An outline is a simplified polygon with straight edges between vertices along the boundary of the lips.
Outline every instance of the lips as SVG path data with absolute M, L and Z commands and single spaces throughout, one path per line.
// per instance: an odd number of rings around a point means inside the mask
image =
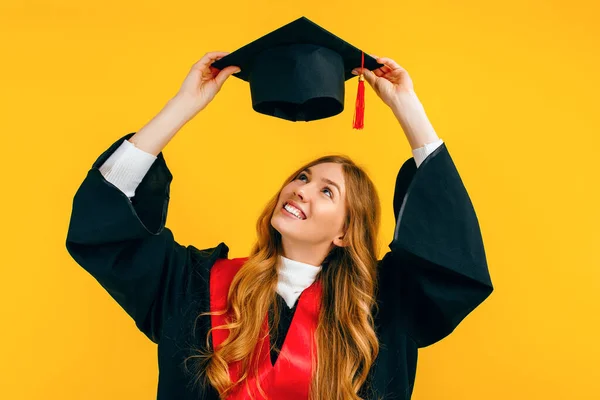
M 288 201 L 284 203 L 283 207 L 285 207 L 286 204 L 288 204 L 293 207 L 299 210 L 302 215 L 303 219 L 305 219 L 307 218 L 306 214 L 302 208 L 296 203 L 293 201 Z

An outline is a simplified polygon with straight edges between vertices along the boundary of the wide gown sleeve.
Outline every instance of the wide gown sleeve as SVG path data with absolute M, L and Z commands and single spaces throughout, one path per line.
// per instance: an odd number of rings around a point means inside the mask
M 164 322 L 184 304 L 190 291 L 190 268 L 209 267 L 219 257 L 226 256 L 228 248 L 223 242 L 211 249 L 198 250 L 193 246 L 183 246 L 176 242 L 172 232 L 165 227 L 172 177 L 161 152 L 141 182 L 132 199 L 103 177 L 99 168 L 124 140 L 130 138 L 135 133 L 129 133 L 116 141 L 95 161 L 74 196 L 66 243 L 66 248 L 74 260 L 94 277 L 123 309 L 131 316 L 140 330 L 153 342 L 159 343 Z
M 401 322 L 408 335 L 421 347 L 426 347 L 442 339 L 452 332 L 464 318 L 490 295 L 493 289 L 487 265 L 483 242 L 477 217 L 471 201 L 445 144 L 444 143 L 428 156 L 418 169 L 412 157 L 403 164 L 397 176 L 394 197 L 394 213 L 396 217 L 396 226 L 390 250 L 380 262 L 380 284 L 381 302 L 385 309 L 385 317 Z

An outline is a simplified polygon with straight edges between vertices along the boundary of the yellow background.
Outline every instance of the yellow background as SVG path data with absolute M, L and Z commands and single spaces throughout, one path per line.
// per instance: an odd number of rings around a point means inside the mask
M 599 7 L 596 1 L 403 1 L 385 2 L 345 1 L 107 1 L 91 3 L 76 1 L 4 1 L 0 7 L 0 105 L 2 109 L 2 238 L 0 399 L 155 399 L 157 379 L 156 348 L 99 285 L 69 257 L 64 245 L 73 196 L 95 158 L 120 136 L 140 129 L 177 92 L 191 65 L 209 50 L 231 51 L 303 15 L 369 53 L 393 58 L 409 71 L 420 98 L 439 136 L 444 139 L 470 194 L 480 220 L 495 292 L 446 339 L 421 351 L 413 399 L 600 399 L 600 293 L 598 166 L 600 42 Z M 379 188 L 384 210 L 380 251 L 385 251 L 393 233 L 392 192 L 397 169 L 411 154 L 408 142 L 390 110 L 367 87 L 365 131 L 351 130 L 356 78 L 346 83 L 346 110 L 338 116 L 306 125 L 267 117 L 252 111 L 248 84 L 235 78 L 228 80 L 216 100 L 180 131 L 163 152 L 174 176 L 168 224 L 180 243 L 209 248 L 224 240 L 235 257 L 247 255 L 254 237 L 254 223 L 261 209 L 286 175 L 305 161 L 329 152 L 343 152 L 365 166 Z

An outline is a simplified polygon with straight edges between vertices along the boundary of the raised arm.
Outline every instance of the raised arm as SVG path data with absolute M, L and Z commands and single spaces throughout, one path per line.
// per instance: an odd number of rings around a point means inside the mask
M 153 119 L 132 136 L 128 140 L 141 150 L 156 156 L 169 142 L 178 131 L 190 120 L 210 103 L 221 89 L 225 81 L 232 74 L 240 71 L 239 67 L 231 66 L 220 71 L 210 66 L 212 63 L 228 54 L 227 52 L 211 52 L 206 54 L 192 66 L 179 91 Z
M 165 225 L 167 215 L 172 177 L 161 152 L 137 188 L 135 196 L 131 199 L 102 175 L 99 168 L 122 143 L 134 134 L 130 133 L 114 142 L 93 164 L 74 196 L 66 243 L 67 251 L 78 264 L 94 277 L 122 308 L 132 317 L 140 331 L 157 344 L 160 340 L 163 324 L 179 307 L 190 293 L 190 264 L 200 269 L 209 268 L 217 258 L 226 256 L 228 250 L 224 242 L 214 248 L 201 251 L 192 246 L 183 246 L 176 242 L 172 232 Z
M 202 70 L 213 74 L 206 63 L 217 55 L 210 53 L 193 66 L 181 90 L 154 119 L 138 132 L 125 135 L 116 141 L 96 159 L 74 196 L 72 212 L 66 240 L 66 248 L 75 261 L 93 276 L 133 319 L 140 330 L 155 343 L 160 341 L 164 321 L 176 311 L 189 294 L 192 283 L 189 268 L 208 269 L 218 257 L 226 257 L 228 249 L 224 242 L 213 248 L 202 251 L 192 246 L 183 246 L 176 242 L 171 231 L 165 227 L 172 177 L 162 154 L 162 149 L 181 127 L 212 99 L 226 78 L 234 70 L 217 72 L 209 79 L 202 81 Z M 205 85 L 211 90 L 198 91 L 201 95 L 193 96 L 198 84 Z
M 380 262 L 379 275 L 381 308 L 383 321 L 391 322 L 400 327 L 422 348 L 434 343 L 449 335 L 464 318 L 488 297 L 493 290 L 486 259 L 482 236 L 475 210 L 446 146 L 442 144 L 428 156 L 418 170 L 413 159 L 406 160 L 398 173 L 394 196 L 394 212 L 396 223 L 393 239 L 389 246 L 390 250 Z
M 386 105 L 390 108 L 401 125 L 415 157 L 404 162 L 397 176 L 394 197 L 394 211 L 396 226 L 390 250 L 379 264 L 379 284 L 380 322 L 398 327 L 416 342 L 419 347 L 425 347 L 440 340 L 453 331 L 464 318 L 491 294 L 493 288 L 489 274 L 479 223 L 472 203 L 446 146 L 438 137 L 414 91 L 412 80 L 406 70 L 389 58 L 376 58 L 384 66 L 376 70 L 363 72 L 367 81 Z
M 112 183 L 130 198 L 134 196 L 137 187 L 156 159 L 158 155 L 183 126 L 202 110 L 212 101 L 228 77 L 240 69 L 236 67 L 229 67 L 221 71 L 216 70 L 209 65 L 229 53 L 223 52 L 212 52 L 207 54 L 194 64 L 176 95 L 168 101 L 161 111 L 137 132 L 129 136 L 98 168 L 107 181 Z

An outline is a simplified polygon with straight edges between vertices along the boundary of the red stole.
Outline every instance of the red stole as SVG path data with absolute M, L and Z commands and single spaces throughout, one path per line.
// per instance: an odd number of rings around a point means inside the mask
M 264 339 L 258 342 L 257 348 L 259 360 L 258 372 L 262 390 L 266 393 L 269 399 L 304 400 L 308 399 L 310 382 L 312 377 L 311 352 L 316 353 L 316 344 L 314 340 L 314 336 L 318 322 L 321 294 L 321 286 L 318 280 L 303 291 L 299 298 L 293 318 L 280 352 L 274 366 L 271 362 L 270 355 L 270 338 L 268 334 L 268 316 L 265 316 L 262 328 L 262 335 Z M 227 296 L 230 285 L 234 276 L 248 258 L 239 258 L 235 259 L 218 259 L 211 269 L 210 276 L 210 311 L 225 309 L 227 304 Z M 243 381 L 228 398 L 228 400 L 244 400 L 251 399 L 247 390 L 251 390 L 255 399 L 264 399 L 256 385 L 257 377 L 252 374 L 252 367 L 248 379 L 249 389 Z M 213 348 L 217 348 L 228 336 L 229 331 L 222 329 L 212 331 Z M 241 362 L 237 361 L 229 364 L 229 371 L 232 382 L 236 381 L 240 375 Z M 225 315 L 211 315 L 211 327 L 222 325 L 226 322 Z

